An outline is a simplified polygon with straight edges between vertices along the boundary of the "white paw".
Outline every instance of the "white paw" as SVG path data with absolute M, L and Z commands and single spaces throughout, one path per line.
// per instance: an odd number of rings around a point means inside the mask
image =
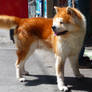
M 60 82 L 59 80 L 58 85 L 59 90 L 64 92 L 68 91 L 68 87 L 64 85 L 64 84 L 61 80 Z
M 64 92 L 68 91 L 68 87 L 63 85 L 64 86 L 60 86 L 58 85 L 59 90 Z
M 24 78 L 18 78 L 20 82 L 25 82 L 27 80 Z

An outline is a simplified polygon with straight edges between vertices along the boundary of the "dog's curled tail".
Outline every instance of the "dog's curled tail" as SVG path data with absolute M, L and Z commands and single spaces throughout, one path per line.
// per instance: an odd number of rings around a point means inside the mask
M 0 28 L 15 29 L 19 24 L 19 22 L 20 18 L 12 16 L 2 15 L 0 15 Z

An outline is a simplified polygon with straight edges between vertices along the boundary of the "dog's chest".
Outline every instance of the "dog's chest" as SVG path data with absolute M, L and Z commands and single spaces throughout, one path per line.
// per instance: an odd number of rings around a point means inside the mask
M 74 37 L 69 37 L 65 39 L 59 38 L 57 42 L 58 53 L 61 55 L 63 54 L 64 56 L 67 55 L 74 54 L 80 51 L 80 50 L 82 46 L 82 41 L 83 43 L 82 39 L 81 39 L 77 37 L 78 38 Z

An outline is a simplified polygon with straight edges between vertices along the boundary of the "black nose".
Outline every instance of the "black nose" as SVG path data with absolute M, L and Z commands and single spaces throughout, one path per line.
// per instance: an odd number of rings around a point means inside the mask
M 57 28 L 54 26 L 52 26 L 52 29 L 55 30 Z

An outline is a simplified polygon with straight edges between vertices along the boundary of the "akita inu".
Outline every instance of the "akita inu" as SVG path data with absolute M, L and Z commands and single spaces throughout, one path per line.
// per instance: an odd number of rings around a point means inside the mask
M 28 74 L 28 73 L 24 68 L 25 63 L 28 58 L 35 50 L 36 49 L 40 47 L 39 41 L 40 42 L 41 42 L 46 45 L 46 46 L 54 51 L 56 58 L 56 70 L 57 82 L 59 90 L 67 91 L 68 89 L 64 84 L 64 64 L 67 57 L 70 61 L 75 75 L 79 77 L 81 77 L 82 76 L 79 71 L 78 64 L 78 59 L 79 55 L 83 42 L 86 31 L 86 20 L 84 16 L 81 12 L 74 8 L 66 7 L 63 8 L 55 7 L 56 11 L 56 14 L 54 18 L 53 19 L 39 18 L 29 18 L 31 19 L 25 18 L 20 18 L 12 16 L 0 16 L 0 27 L 8 28 L 11 29 L 11 28 L 14 29 L 14 36 L 16 45 L 18 49 L 17 50 L 17 54 L 18 58 L 16 62 L 16 75 L 19 80 L 20 81 L 24 81 L 23 74 Z

